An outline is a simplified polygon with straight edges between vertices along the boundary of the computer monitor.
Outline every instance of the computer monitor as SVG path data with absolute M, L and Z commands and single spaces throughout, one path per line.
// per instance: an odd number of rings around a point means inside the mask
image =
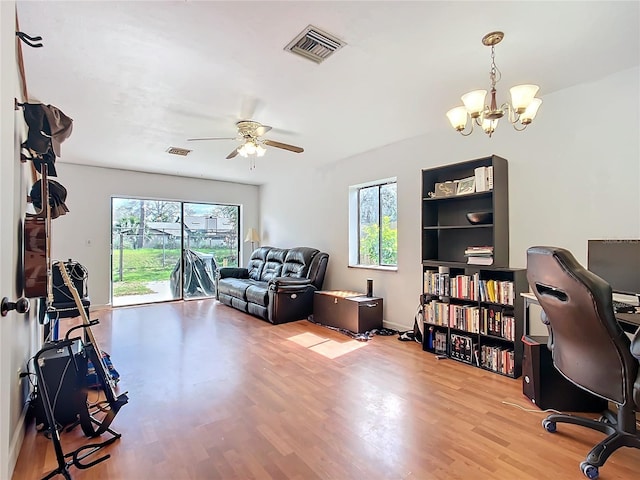
M 634 295 L 640 295 L 640 239 L 633 239 L 629 240 L 588 240 L 588 260 L 587 269 L 609 283 L 615 293 Z

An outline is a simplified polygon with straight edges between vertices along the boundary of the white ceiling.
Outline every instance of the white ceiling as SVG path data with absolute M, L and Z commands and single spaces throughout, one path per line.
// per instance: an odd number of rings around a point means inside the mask
M 17 1 L 20 29 L 31 36 L 42 35 L 44 48 L 23 47 L 30 100 L 55 105 L 74 120 L 73 134 L 62 146 L 61 162 L 260 184 L 292 169 L 336 161 L 447 126 L 445 111 L 459 104 L 462 92 L 487 87 L 491 51 L 480 43 L 483 35 L 494 30 L 505 31 L 505 39 L 496 48 L 496 62 L 504 77 L 498 85 L 498 101 L 505 101 L 509 86 L 520 83 L 540 84 L 540 96 L 640 65 L 640 2 L 454 2 L 426 2 L 190 1 L 153 2 Z M 236 120 L 252 112 L 253 119 L 274 127 L 266 138 L 305 147 L 301 155 L 271 147 L 252 172 L 247 158 L 224 159 L 238 143 L 233 140 L 187 142 L 186 138 L 208 136 L 234 137 Z M 283 50 L 309 23 L 345 41 L 347 45 L 320 65 Z M 194 150 L 187 158 L 165 153 L 169 145 Z

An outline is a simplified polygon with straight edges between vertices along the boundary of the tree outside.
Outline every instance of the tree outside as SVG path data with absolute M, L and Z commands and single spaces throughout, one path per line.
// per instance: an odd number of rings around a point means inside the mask
M 238 266 L 239 237 L 238 224 L 239 206 L 229 205 L 203 204 L 149 200 L 114 198 L 112 202 L 112 270 L 113 296 L 134 295 L 143 295 L 155 292 L 153 283 L 168 282 L 174 270 L 180 266 L 182 248 L 190 249 L 211 258 L 221 265 Z
M 397 265 L 397 183 L 388 184 L 365 187 L 359 190 L 359 263 L 363 265 Z

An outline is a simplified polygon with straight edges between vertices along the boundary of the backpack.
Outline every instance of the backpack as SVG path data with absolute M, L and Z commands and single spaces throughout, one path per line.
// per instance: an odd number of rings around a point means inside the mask
M 423 306 L 424 305 L 420 304 L 417 309 L 416 314 L 414 318 L 414 328 L 413 332 L 415 341 L 419 343 L 423 343 L 424 333 L 424 313 Z
M 413 340 L 418 343 L 422 344 L 423 340 L 424 318 L 424 313 L 422 304 L 420 304 L 415 315 L 414 319 L 414 323 L 413 330 L 404 331 L 399 334 L 398 340 L 405 341 L 409 341 Z

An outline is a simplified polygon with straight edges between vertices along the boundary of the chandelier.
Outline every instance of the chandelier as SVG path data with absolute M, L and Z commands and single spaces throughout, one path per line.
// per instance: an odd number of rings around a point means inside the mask
M 449 110 L 446 114 L 453 128 L 464 136 L 470 135 L 473 131 L 474 123 L 479 126 L 491 137 L 497 126 L 498 120 L 506 114 L 509 121 L 517 131 L 522 131 L 532 122 L 542 102 L 540 98 L 534 98 L 540 86 L 527 84 L 514 86 L 510 89 L 511 103 L 506 102 L 498 107 L 496 100 L 496 84 L 501 78 L 501 73 L 495 65 L 495 47 L 504 37 L 504 33 L 497 31 L 489 33 L 482 38 L 483 45 L 491 47 L 490 86 L 491 99 L 490 106 L 485 105 L 487 90 L 474 90 L 461 96 L 464 106 L 459 106 Z M 465 132 L 466 126 L 470 118 L 471 128 Z

